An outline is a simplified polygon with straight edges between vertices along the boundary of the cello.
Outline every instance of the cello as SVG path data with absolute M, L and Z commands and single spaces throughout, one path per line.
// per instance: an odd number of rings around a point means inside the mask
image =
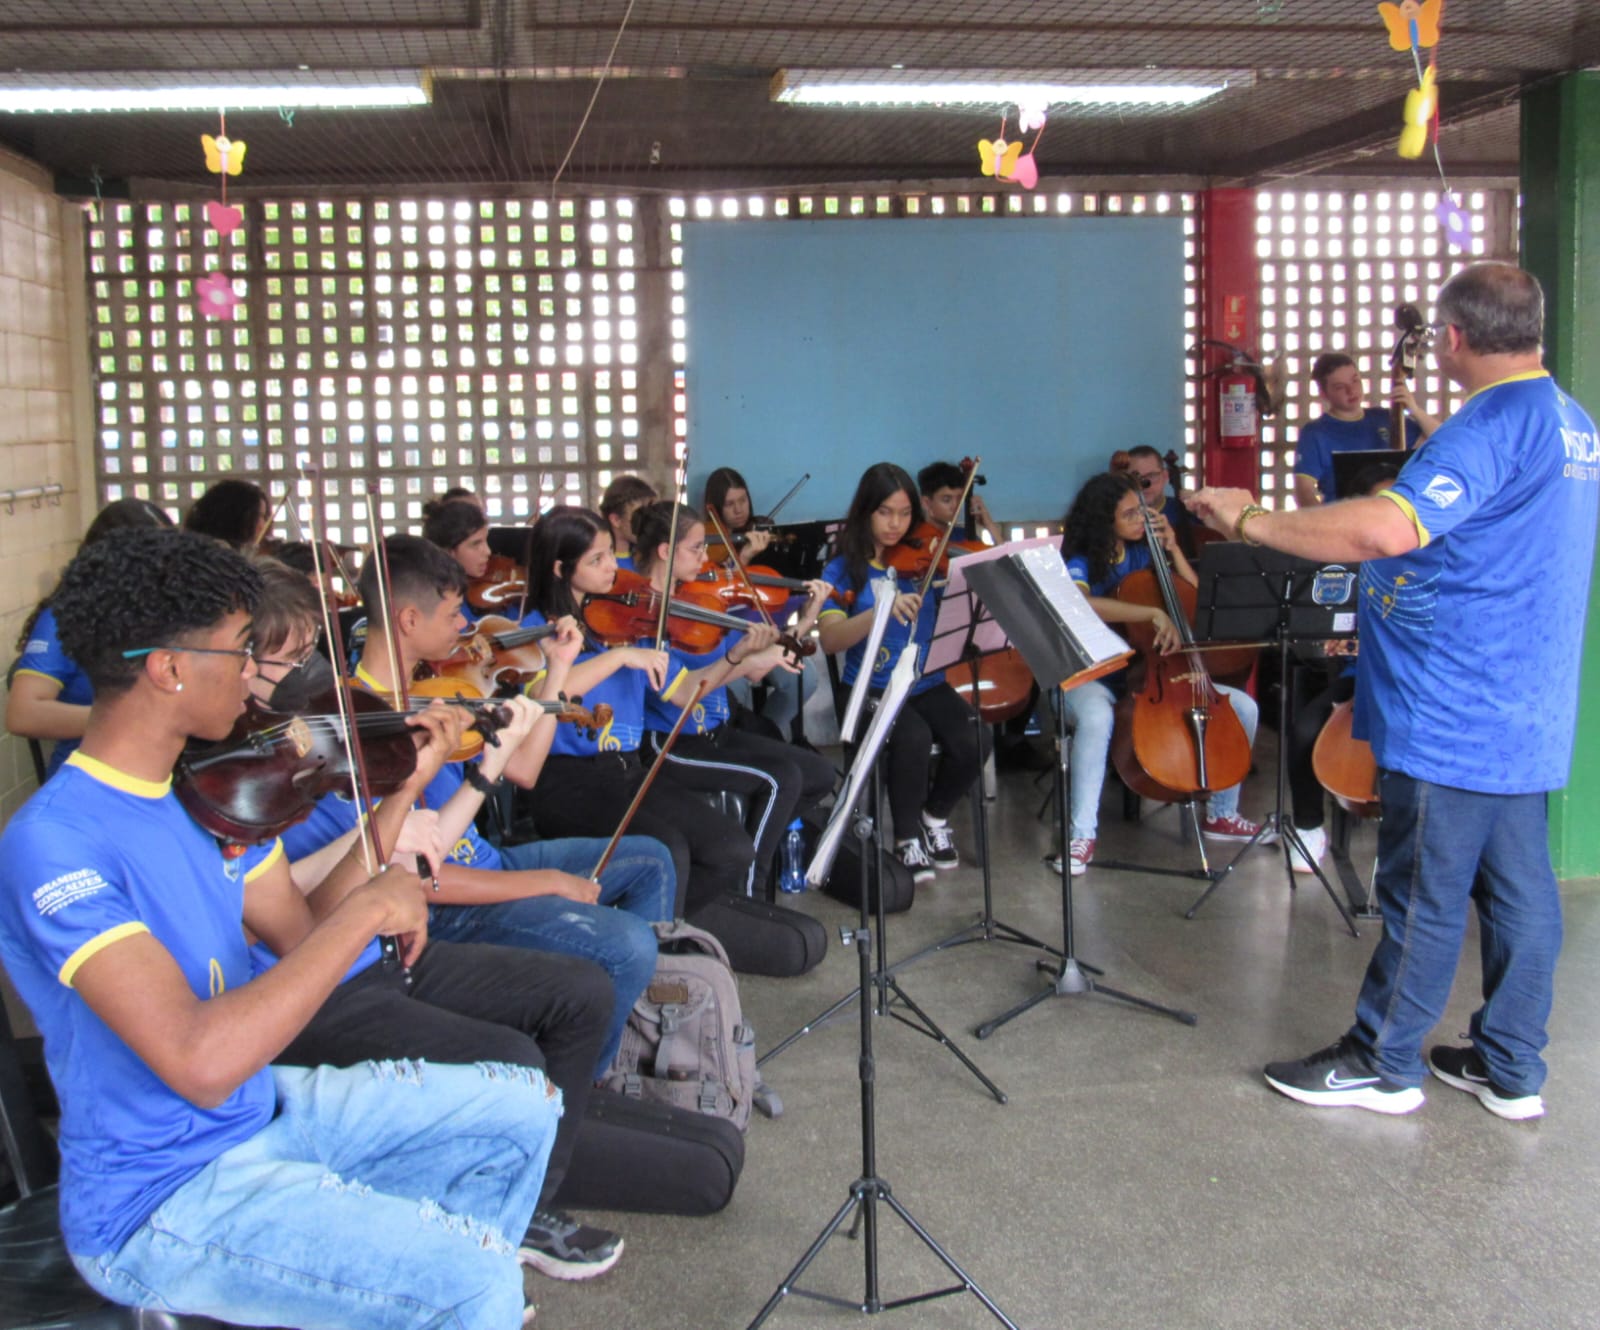
M 1154 629 L 1145 623 L 1122 625 L 1141 656 L 1142 681 L 1117 703 L 1111 746 L 1112 760 L 1125 786 L 1142 796 L 1164 803 L 1189 801 L 1240 784 L 1250 771 L 1251 745 L 1229 700 L 1219 692 L 1206 667 L 1203 648 L 1196 643 L 1142 491 L 1139 496 L 1145 538 L 1152 557 L 1152 569 L 1128 575 L 1118 588 L 1118 599 L 1159 605 L 1177 630 L 1180 646 L 1165 656 L 1156 648 Z M 1142 600 L 1153 586 L 1160 600 Z
M 1378 789 L 1378 767 L 1370 743 L 1353 735 L 1353 701 L 1348 700 L 1336 704 L 1319 734 L 1313 749 L 1313 770 L 1320 784 L 1346 812 L 1361 818 L 1377 816 L 1382 809 Z

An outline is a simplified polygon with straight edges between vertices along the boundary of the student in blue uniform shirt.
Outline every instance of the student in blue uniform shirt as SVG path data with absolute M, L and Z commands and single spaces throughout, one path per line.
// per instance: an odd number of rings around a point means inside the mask
M 239 555 L 190 532 L 125 531 L 89 547 L 72 562 L 52 599 L 64 648 L 92 680 L 97 698 L 80 751 L 11 821 L 0 838 L 0 960 L 44 1035 L 46 1059 L 61 1102 L 61 1225 L 82 1277 L 112 1301 L 251 1324 L 399 1329 L 427 1320 L 514 1326 L 525 1308 L 515 1244 L 533 1210 L 560 1112 L 559 1096 L 539 1073 L 512 1066 L 270 1067 L 377 934 L 397 937 L 408 961 L 425 956 L 426 902 L 415 870 L 392 868 L 370 882 L 359 860 L 346 859 L 329 881 L 352 888 L 267 976 L 254 977 L 243 930 L 273 935 L 276 917 L 252 911 L 247 894 L 283 863 L 276 846 L 235 856 L 191 819 L 171 790 L 170 774 L 186 741 L 224 739 L 240 714 L 253 665 L 249 634 L 260 580 Z M 419 722 L 428 737 L 417 764 L 424 778 L 461 734 L 444 708 Z
M 1307 507 L 1337 498 L 1332 456 L 1341 452 L 1390 448 L 1411 449 L 1437 431 L 1439 422 L 1419 409 L 1408 386 L 1401 385 L 1393 395 L 1409 414 L 1403 442 L 1390 440 L 1390 415 L 1387 407 L 1364 407 L 1365 385 L 1352 357 L 1342 353 L 1330 352 L 1320 355 L 1314 363 L 1311 377 L 1319 392 L 1323 414 L 1300 429 L 1295 443 L 1294 490 L 1296 507 Z
M 46 777 L 54 773 L 76 747 L 88 722 L 94 689 L 88 677 L 62 649 L 48 596 L 25 622 L 17 642 L 18 657 L 9 672 L 5 728 L 15 736 L 55 742 L 46 765 Z M 127 498 L 114 501 L 101 510 L 84 534 L 80 552 L 114 531 L 132 528 L 169 528 L 173 524 L 164 511 L 144 499 Z
M 612 720 L 596 734 L 561 725 L 527 805 L 542 836 L 600 836 L 612 834 L 646 776 L 647 766 L 640 751 L 645 731 L 646 691 L 667 692 L 676 674 L 668 651 L 629 645 L 606 648 L 588 639 L 567 676 L 566 690 L 590 708 L 604 702 L 613 708 Z M 739 822 L 709 807 L 698 794 L 680 785 L 669 766 L 656 778 L 629 828 L 666 844 L 677 868 L 683 915 L 691 921 L 727 894 L 744 895 L 755 847 Z M 524 623 L 531 625 L 577 614 L 585 595 L 610 593 L 618 576 L 609 524 L 597 513 L 579 508 L 557 508 L 544 515 L 534 530 L 530 563 L 530 609 Z M 746 958 L 730 950 L 736 970 Z
M 667 759 L 676 781 L 687 789 L 732 790 L 748 800 L 746 824 L 753 846 L 751 869 L 743 890 L 750 896 L 765 891 L 778 847 L 797 810 L 813 807 L 833 790 L 833 764 L 821 755 L 735 726 L 730 720 L 727 686 L 740 679 L 758 680 L 775 672 L 798 670 L 780 645 L 758 646 L 771 635 L 754 624 L 750 634 L 730 634 L 710 652 L 694 655 L 671 648 L 670 693 L 647 692 L 645 707 L 646 742 L 653 755 L 700 683 L 707 685 Z M 649 577 L 658 592 L 667 586 L 673 504 L 663 501 L 640 508 L 634 519 L 635 569 Z M 706 527 L 695 510 L 678 505 L 676 548 L 670 560 L 675 584 L 691 580 L 701 571 L 706 543 Z M 812 583 L 809 601 L 792 631 L 800 638 L 808 634 L 831 587 L 821 581 Z
M 983 499 L 974 488 L 969 499 L 976 530 L 970 532 L 964 524 L 964 515 L 961 510 L 961 497 L 966 485 L 966 473 L 959 465 L 941 461 L 926 466 L 918 472 L 917 479 L 924 515 L 938 526 L 951 528 L 951 539 L 957 542 L 1002 543 L 1002 536 Z
M 480 505 L 465 499 L 454 499 L 442 501 L 430 501 L 424 508 L 423 537 L 448 554 L 461 568 L 468 582 L 480 579 L 487 575 L 491 554 L 488 541 L 489 523 Z M 460 610 L 470 624 L 481 614 L 464 599 Z M 519 606 L 513 604 L 498 612 L 504 617 L 514 617 Z
M 614 478 L 603 493 L 598 510 L 609 526 L 613 540 L 613 550 L 618 568 L 633 569 L 632 531 L 634 515 L 641 507 L 656 500 L 656 490 L 646 481 L 637 475 L 625 474 Z
M 903 647 L 912 642 L 918 655 L 918 677 L 892 729 L 883 756 L 897 855 L 919 884 L 934 880 L 936 869 L 954 869 L 960 862 L 947 818 L 978 777 L 982 757 L 970 707 L 939 674 L 921 673 L 937 612 L 937 595 L 919 596 L 916 584 L 896 576 L 884 563 L 886 552 L 900 543 L 923 518 L 917 487 L 905 469 L 886 461 L 870 467 L 860 479 L 838 538 L 838 554 L 825 568 L 821 578 L 840 592 L 839 602 L 826 605 L 818 619 L 822 648 L 831 654 L 845 653 L 841 680 L 851 687 L 865 665 L 862 659 L 877 595 L 893 595 L 895 605 L 876 659 L 870 664 L 870 689 L 881 692 Z M 934 742 L 942 751 L 930 786 Z
M 1381 818 L 1375 892 L 1385 923 L 1356 1002 L 1354 1023 L 1337 1042 L 1300 1060 L 1272 1063 L 1264 1070 L 1270 1086 L 1303 1103 L 1402 1114 L 1421 1106 L 1426 1075 L 1471 1094 L 1498 1117 L 1522 1121 L 1543 1114 L 1544 1050 L 1562 928 L 1559 892 L 1549 856 L 1546 797 L 1567 781 L 1577 716 L 1583 638 L 1600 495 L 1600 430 L 1542 369 L 1543 297 L 1536 279 L 1508 263 L 1474 263 L 1453 275 L 1438 292 L 1433 353 L 1442 371 L 1469 396 L 1386 492 L 1305 511 L 1267 512 L 1241 490 L 1203 490 L 1190 503 L 1209 524 L 1245 540 L 1317 560 L 1360 561 L 1362 610 L 1354 731 L 1371 742 L 1380 773 Z M 1449 999 L 1471 908 L 1477 910 L 1484 1001 L 1470 1020 L 1469 1046 L 1424 1044 Z M 1531 576 L 1530 570 L 1560 568 L 1558 577 Z

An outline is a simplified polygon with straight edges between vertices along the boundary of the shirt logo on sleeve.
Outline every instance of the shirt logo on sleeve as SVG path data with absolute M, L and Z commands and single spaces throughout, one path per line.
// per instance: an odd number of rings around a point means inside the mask
M 96 894 L 108 885 L 99 872 L 91 868 L 85 868 L 68 873 L 56 878 L 33 891 L 32 899 L 41 916 L 49 917 L 76 902 Z
M 49 648 L 49 643 L 43 639 L 34 638 L 28 641 L 24 650 L 23 655 L 35 655 L 45 653 Z
M 1435 476 L 1421 493 L 1440 508 L 1447 508 L 1463 495 L 1462 487 L 1448 476 L 1440 474 Z

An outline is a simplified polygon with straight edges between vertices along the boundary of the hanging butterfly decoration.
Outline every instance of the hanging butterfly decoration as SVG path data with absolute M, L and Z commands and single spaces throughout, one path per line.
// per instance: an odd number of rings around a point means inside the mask
M 238 231 L 244 222 L 244 211 L 227 203 L 227 183 L 230 176 L 237 177 L 242 172 L 247 146 L 243 140 L 227 137 L 225 113 L 219 111 L 219 131 L 217 135 L 203 134 L 201 141 L 207 171 L 218 176 L 220 181 L 220 200 L 207 200 L 203 210 L 206 222 L 224 240 Z M 194 283 L 195 304 L 206 318 L 224 319 L 234 317 L 241 298 L 235 291 L 224 255 L 219 266 Z
M 1010 109 L 1003 111 L 999 135 L 993 140 L 980 140 L 978 146 L 982 174 L 1031 190 L 1036 187 L 1039 175 L 1034 153 L 1043 134 L 1048 112 L 1048 104 L 1036 98 L 1023 98 L 1018 102 L 1018 126 L 1021 133 L 1035 131 L 1032 143 L 1024 153 L 1021 140 L 1008 142 L 1005 138 Z
M 1434 211 L 1450 247 L 1460 252 L 1471 248 L 1471 220 L 1460 199 L 1448 181 L 1438 144 L 1439 94 L 1437 84 L 1437 48 L 1440 42 L 1444 0 L 1399 0 L 1398 4 L 1385 1 L 1377 6 L 1393 51 L 1410 53 L 1418 84 L 1406 96 L 1403 112 L 1403 125 L 1396 147 L 1399 157 L 1417 161 L 1430 147 L 1440 184 L 1440 196 Z M 1429 52 L 1425 66 L 1422 53 Z

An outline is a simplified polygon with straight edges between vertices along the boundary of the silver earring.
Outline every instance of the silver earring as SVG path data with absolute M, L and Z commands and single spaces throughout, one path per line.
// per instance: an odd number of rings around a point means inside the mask
M 184 685 L 180 682 L 175 686 L 175 691 L 182 693 Z

